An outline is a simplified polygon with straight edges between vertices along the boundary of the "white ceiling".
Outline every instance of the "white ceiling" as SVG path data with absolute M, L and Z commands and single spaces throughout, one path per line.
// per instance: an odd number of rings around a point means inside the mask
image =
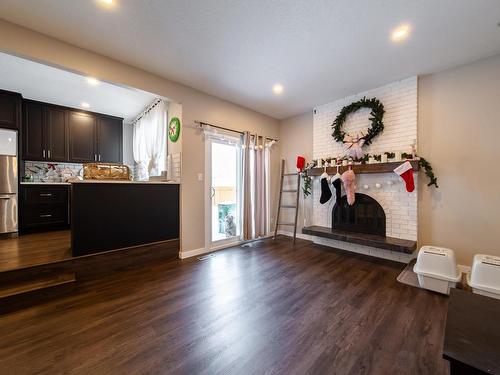
M 25 98 L 81 109 L 81 103 L 86 101 L 91 107 L 85 110 L 122 117 L 125 123 L 131 122 L 140 112 L 157 97 L 152 94 L 144 91 L 122 87 L 101 81 L 97 86 L 90 85 L 84 76 L 3 53 L 0 53 L 0 89 L 18 92 Z
M 98 5 L 98 0 L 1 0 L 0 13 L 2 18 L 127 63 L 278 118 L 284 118 L 310 109 L 315 105 L 417 74 L 425 74 L 500 53 L 500 0 L 494 0 L 251 0 L 151 0 L 147 1 L 117 0 L 115 8 L 105 9 Z M 410 39 L 398 45 L 391 42 L 389 36 L 392 29 L 404 22 L 411 23 L 413 30 Z M 271 88 L 276 81 L 282 83 L 285 89 L 282 96 L 273 96 Z

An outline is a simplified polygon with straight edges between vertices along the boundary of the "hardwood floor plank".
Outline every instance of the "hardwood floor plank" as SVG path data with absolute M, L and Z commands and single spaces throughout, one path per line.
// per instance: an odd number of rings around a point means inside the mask
M 100 279 L 91 279 L 78 286 L 75 292 L 60 299 L 0 317 L 0 367 L 16 374 L 137 374 L 448 374 L 447 363 L 440 357 L 447 302 L 446 297 L 400 284 L 395 280 L 404 265 L 334 250 L 299 239 L 293 248 L 288 238 L 261 241 L 248 248 L 237 247 L 221 251 L 201 262 L 194 259 L 165 261 L 157 265 L 119 272 Z

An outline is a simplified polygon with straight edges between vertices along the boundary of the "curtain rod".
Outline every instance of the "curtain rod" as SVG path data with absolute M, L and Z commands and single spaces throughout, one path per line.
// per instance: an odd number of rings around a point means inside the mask
M 243 135 L 245 132 L 233 129 L 220 126 L 211 124 L 209 123 L 198 121 L 195 120 L 194 123 L 198 124 L 201 128 L 201 126 L 205 125 L 223 130 L 224 130 L 236 133 Z M 274 141 L 277 142 L 280 140 L 263 136 L 261 136 L 268 140 Z
M 160 103 L 165 101 L 163 100 L 165 99 L 159 98 L 155 100 L 148 106 L 132 121 L 131 125 L 133 125 L 139 121 L 155 107 Z

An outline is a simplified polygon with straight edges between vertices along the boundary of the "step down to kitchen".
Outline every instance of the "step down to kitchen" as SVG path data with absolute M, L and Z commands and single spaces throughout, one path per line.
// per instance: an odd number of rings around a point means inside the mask
M 291 193 L 295 193 L 298 191 L 295 189 L 291 190 L 283 190 L 283 192 Z
M 297 206 L 295 205 L 282 205 L 281 208 L 297 208 Z
M 17 296 L 54 287 L 59 286 L 75 283 L 76 279 L 75 273 L 68 272 L 66 273 L 58 274 L 54 275 L 46 276 L 32 280 L 26 280 L 8 285 L 6 285 L 0 288 L 0 300 L 6 298 Z

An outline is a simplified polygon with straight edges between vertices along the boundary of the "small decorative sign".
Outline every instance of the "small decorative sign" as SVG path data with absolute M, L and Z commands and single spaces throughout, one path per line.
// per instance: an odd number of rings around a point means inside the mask
M 168 134 L 170 141 L 175 143 L 178 140 L 180 133 L 181 126 L 180 121 L 178 117 L 173 117 L 170 121 L 168 128 Z

